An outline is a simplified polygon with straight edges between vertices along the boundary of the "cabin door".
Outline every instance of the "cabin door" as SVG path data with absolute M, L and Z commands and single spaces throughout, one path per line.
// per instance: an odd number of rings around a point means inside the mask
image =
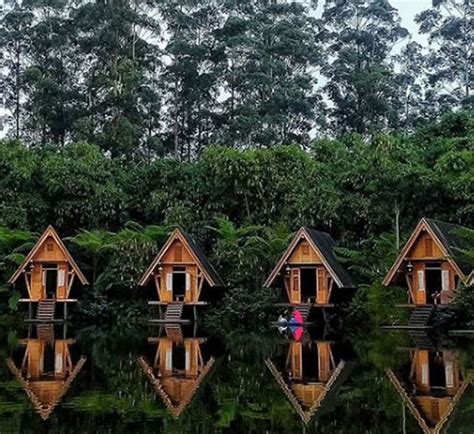
M 300 304 L 301 302 L 300 278 L 300 269 L 298 268 L 293 268 L 291 271 L 290 292 L 291 298 L 290 302 Z
M 57 266 L 53 265 L 44 265 L 43 268 L 43 277 L 44 297 L 50 299 L 54 299 L 57 297 L 58 277 L 58 271 Z
M 415 264 L 413 275 L 413 287 L 415 291 L 415 304 L 419 305 L 423 305 L 427 303 L 426 294 L 426 285 L 425 266 L 423 263 Z

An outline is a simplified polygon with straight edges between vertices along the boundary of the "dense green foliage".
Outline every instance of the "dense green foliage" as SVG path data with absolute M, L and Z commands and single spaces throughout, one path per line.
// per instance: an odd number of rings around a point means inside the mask
M 447 115 L 440 123 L 427 126 L 408 136 L 378 135 L 368 142 L 353 134 L 341 140 L 317 140 L 307 153 L 294 145 L 256 150 L 237 150 L 225 147 L 210 147 L 199 158 L 188 163 L 166 158 L 145 162 L 123 162 L 104 155 L 96 146 L 83 143 L 29 148 L 18 142 L 0 142 L 0 226 L 14 231 L 3 230 L 0 245 L 2 256 L 2 282 L 6 281 L 14 263 L 19 261 L 34 237 L 23 230 L 39 232 L 52 223 L 63 236 L 70 236 L 69 244 L 94 286 L 84 301 L 90 316 L 111 315 L 109 308 L 115 303 L 117 311 L 129 303 L 130 292 L 135 291 L 135 283 L 174 225 L 179 225 L 192 234 L 205 249 L 230 287 L 246 289 L 247 295 L 238 290 L 228 294 L 225 304 L 232 311 L 242 301 L 242 307 L 272 299 L 259 292 L 266 277 L 288 241 L 291 232 L 305 225 L 330 232 L 340 245 L 339 253 L 362 287 L 355 301 L 353 314 L 383 319 L 392 317 L 384 302 L 389 293 L 378 285 L 395 256 L 400 244 L 423 215 L 473 227 L 474 164 L 473 116 L 469 113 Z M 395 290 L 389 297 L 391 301 L 403 302 L 404 294 Z M 129 306 L 130 310 L 126 317 L 133 316 L 136 309 Z

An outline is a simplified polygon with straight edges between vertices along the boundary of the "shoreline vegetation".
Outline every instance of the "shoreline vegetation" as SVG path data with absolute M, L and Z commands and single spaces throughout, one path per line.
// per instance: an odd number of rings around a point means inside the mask
M 209 323 L 238 326 L 258 324 L 277 314 L 270 308 L 276 297 L 275 291 L 262 289 L 264 280 L 287 244 L 291 233 L 302 225 L 329 232 L 338 243 L 338 254 L 359 284 L 359 289 L 350 305 L 344 308 L 343 321 L 366 326 L 373 324 L 396 324 L 403 320 L 404 313 L 392 307 L 407 296 L 402 290 L 381 287 L 381 280 L 419 218 L 427 216 L 470 227 L 474 226 L 473 198 L 474 194 L 474 123 L 471 111 L 446 115 L 441 121 L 425 127 L 410 135 L 380 135 L 368 141 L 357 135 L 351 135 L 339 140 L 317 140 L 305 151 L 296 145 L 259 149 L 239 150 L 228 147 L 210 147 L 193 161 L 178 161 L 172 158 L 123 161 L 106 156 L 97 146 L 84 143 L 42 146 L 26 145 L 16 141 L 0 141 L 0 277 L 3 315 L 17 308 L 18 294 L 4 283 L 31 247 L 39 233 L 50 223 L 55 226 L 90 279 L 92 285 L 84 290 L 84 296 L 76 315 L 83 320 L 133 321 L 146 313 L 144 299 L 136 285 L 137 280 L 174 227 L 181 226 L 191 233 L 204 248 L 229 288 L 220 304 L 209 312 Z M 471 321 L 470 291 L 465 291 L 454 305 L 464 325 Z

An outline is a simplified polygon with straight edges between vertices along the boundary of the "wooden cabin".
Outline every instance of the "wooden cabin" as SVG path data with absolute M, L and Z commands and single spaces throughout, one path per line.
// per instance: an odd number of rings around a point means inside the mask
M 451 302 L 455 290 L 461 282 L 465 280 L 471 271 L 471 267 L 459 257 L 458 249 L 465 247 L 465 243 L 455 232 L 461 227 L 433 219 L 423 218 L 419 223 L 382 283 L 386 286 L 397 285 L 407 288 L 408 306 L 445 305 Z
M 76 340 L 63 338 L 56 339 L 53 324 L 37 325 L 37 336 L 33 338 L 21 339 L 14 356 L 7 360 L 7 365 L 12 373 L 20 383 L 22 387 L 27 394 L 35 410 L 43 420 L 47 420 L 68 390 L 86 361 L 84 356 L 75 361 L 71 349 Z
M 171 322 L 180 320 L 185 306 L 192 306 L 196 319 L 196 306 L 208 304 L 216 295 L 215 289 L 224 288 L 224 283 L 201 249 L 190 236 L 180 229 L 175 229 L 163 247 L 139 281 L 139 286 L 146 286 L 150 284 L 157 298 L 149 301 L 150 305 L 166 306 L 166 312 L 164 320 Z M 162 318 L 160 308 L 160 319 Z
M 33 305 L 37 305 L 37 320 L 42 321 L 54 320 L 56 304 L 63 304 L 64 319 L 67 319 L 67 304 L 77 302 L 77 299 L 72 297 L 72 288 L 76 281 L 86 286 L 88 282 L 54 228 L 50 225 L 41 236 L 20 266 L 9 280 L 9 284 L 21 284 L 24 288 L 24 295 L 20 300 L 20 302 L 29 304 L 29 320 L 33 317 Z
M 166 334 L 157 338 L 149 338 L 148 342 L 152 349 L 150 357 L 139 356 L 138 362 L 156 391 L 173 417 L 178 418 L 191 403 L 195 395 L 210 372 L 215 362 L 215 358 L 210 355 L 206 348 L 207 338 L 201 337 L 185 337 L 179 325 L 166 325 L 165 330 Z
M 330 392 L 334 392 L 337 387 L 335 383 L 341 376 L 342 372 L 346 369 L 346 362 L 338 357 L 334 350 L 333 342 L 312 340 L 305 332 L 301 340 L 290 340 L 285 364 L 280 368 L 271 359 L 267 359 L 265 363 L 288 399 L 304 423 L 308 424 L 322 407 Z
M 335 243 L 328 233 L 302 227 L 296 234 L 290 244 L 265 282 L 265 287 L 284 287 L 287 302 L 283 305 L 295 307 L 307 315 L 311 307 L 333 307 L 344 292 L 351 293 L 355 289 L 355 285 L 347 271 L 339 262 L 334 251 Z
M 390 369 L 386 370 L 387 375 L 404 402 L 406 406 L 417 421 L 424 434 L 439 434 L 448 422 L 449 418 L 470 383 L 463 379 L 455 353 L 448 350 L 440 350 L 415 348 L 410 350 L 410 364 L 395 371 Z

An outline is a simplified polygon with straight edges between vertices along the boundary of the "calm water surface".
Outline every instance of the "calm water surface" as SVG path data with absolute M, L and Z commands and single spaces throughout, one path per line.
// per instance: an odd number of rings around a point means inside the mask
M 82 329 L 60 326 L 26 326 L 21 328 L 0 331 L 0 433 L 207 433 L 214 432 L 237 433 L 474 433 L 474 396 L 471 385 L 474 345 L 469 339 L 437 339 L 421 334 L 411 336 L 405 333 L 373 330 L 373 334 L 338 336 L 328 330 L 298 328 L 282 331 L 272 329 L 265 333 L 227 335 L 218 339 L 195 327 L 142 328 L 138 329 L 89 327 Z

